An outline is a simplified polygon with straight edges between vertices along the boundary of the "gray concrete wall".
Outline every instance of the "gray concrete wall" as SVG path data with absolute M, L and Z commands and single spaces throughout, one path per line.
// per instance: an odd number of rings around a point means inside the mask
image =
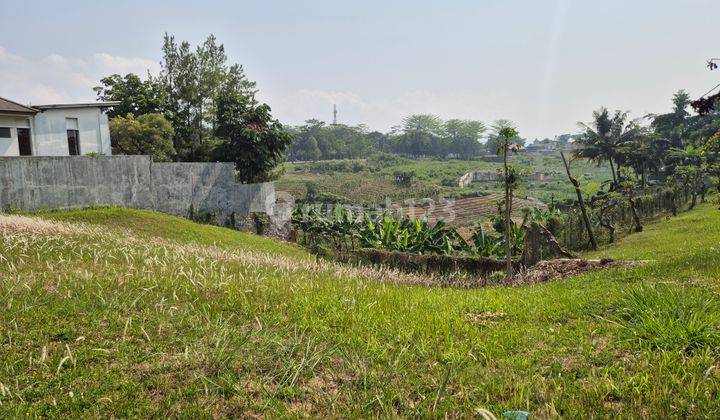
M 154 163 L 149 156 L 74 157 L 0 157 L 0 207 L 4 210 L 11 208 L 27 211 L 35 210 L 80 208 L 103 205 L 115 205 L 133 208 L 155 210 L 174 215 L 204 219 L 220 224 L 230 224 L 252 213 L 264 213 L 272 215 L 275 198 L 273 183 L 251 184 L 241 184 L 235 181 L 232 163 Z

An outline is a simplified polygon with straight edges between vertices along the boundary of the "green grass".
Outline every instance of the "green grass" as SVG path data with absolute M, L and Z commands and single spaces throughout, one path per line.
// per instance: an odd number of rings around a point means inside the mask
M 625 330 L 629 339 L 663 350 L 675 350 L 690 352 L 700 349 L 716 348 L 720 342 L 720 331 L 718 327 L 720 319 L 720 307 L 714 294 L 703 289 L 685 285 L 659 284 L 645 285 L 628 291 L 620 303 L 617 321 Z
M 259 236 L 214 226 L 195 223 L 184 218 L 168 216 L 157 212 L 111 207 L 102 207 L 80 210 L 55 211 L 39 212 L 33 214 L 47 219 L 68 222 L 80 222 L 108 227 L 128 232 L 137 237 L 144 238 L 158 238 L 185 243 L 200 245 L 211 245 L 226 249 L 241 248 L 251 251 L 265 251 L 275 253 L 279 255 L 300 257 L 308 255 L 302 249 L 294 245 L 280 242 Z
M 628 236 L 614 246 L 590 255 L 656 260 L 640 267 L 590 273 L 570 279 L 520 287 L 495 287 L 471 290 L 430 288 L 395 283 L 389 274 L 384 283 L 357 272 L 342 272 L 293 263 L 307 256 L 296 248 L 235 232 L 152 213 L 112 209 L 47 213 L 54 220 L 86 222 L 57 232 L 6 233 L 0 239 L 0 417 L 154 417 L 283 416 L 346 417 L 471 417 L 479 407 L 499 414 L 508 409 L 528 410 L 535 417 L 708 417 L 720 417 L 720 357 L 715 347 L 699 339 L 690 351 L 654 345 L 645 339 L 628 339 L 628 327 L 617 320 L 640 320 L 628 298 L 635 291 L 660 283 L 699 291 L 704 296 L 716 296 L 720 283 L 720 211 L 703 204 L 697 210 L 648 226 L 645 233 Z M 661 329 L 678 322 L 678 317 L 670 309 L 656 317 Z M 248 250 L 268 253 L 268 259 L 259 261 L 241 254 Z M 681 297 L 691 310 L 694 294 Z M 218 257 L 210 243 L 224 249 Z

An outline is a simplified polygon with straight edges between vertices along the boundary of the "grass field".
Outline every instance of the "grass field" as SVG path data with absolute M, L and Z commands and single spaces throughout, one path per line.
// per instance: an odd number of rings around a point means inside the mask
M 0 417 L 163 417 L 276 416 L 353 417 L 391 416 L 470 417 L 481 407 L 499 415 L 506 409 L 528 410 L 534 417 L 713 418 L 720 416 L 720 384 L 717 294 L 720 288 L 720 210 L 703 204 L 698 209 L 656 224 L 592 255 L 654 260 L 637 268 L 590 273 L 562 281 L 519 287 L 491 287 L 483 289 L 442 289 L 406 284 L 414 279 L 374 270 L 315 264 L 314 259 L 296 247 L 154 213 L 117 209 L 97 209 L 43 214 L 44 220 L 0 216 Z

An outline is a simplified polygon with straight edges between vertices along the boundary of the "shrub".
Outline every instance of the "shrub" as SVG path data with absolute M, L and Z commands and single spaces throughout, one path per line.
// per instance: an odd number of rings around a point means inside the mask
M 720 306 L 711 292 L 694 287 L 662 284 L 643 286 L 629 290 L 621 300 L 617 320 L 622 327 L 629 340 L 641 343 L 657 349 L 689 352 L 703 348 L 714 348 L 720 344 L 720 331 L 717 326 L 720 319 Z
M 458 180 L 453 178 L 443 178 L 441 182 L 441 185 L 445 187 L 454 187 L 458 186 Z
M 562 231 L 562 226 L 563 222 L 560 216 L 554 215 L 548 218 L 546 222 L 546 227 L 555 237 L 559 236 Z

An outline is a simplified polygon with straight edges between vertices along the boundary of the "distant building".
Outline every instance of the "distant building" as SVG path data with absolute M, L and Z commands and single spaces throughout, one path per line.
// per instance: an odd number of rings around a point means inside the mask
M 553 140 L 547 139 L 540 140 L 536 139 L 533 142 L 525 147 L 525 152 L 536 153 L 550 153 L 556 151 L 558 147 L 558 142 Z
M 103 112 L 108 108 L 116 105 L 120 102 L 106 102 L 25 106 L 11 100 L 0 97 L 0 156 L 58 156 L 81 155 L 92 153 L 100 153 L 108 156 L 112 154 L 108 121 L 107 115 Z
M 563 135 L 558 136 L 553 140 L 547 138 L 540 140 L 536 139 L 530 144 L 526 146 L 523 150 L 529 153 L 551 153 L 568 150 L 573 150 L 577 148 L 577 144 L 575 142 L 580 135 L 563 134 Z

